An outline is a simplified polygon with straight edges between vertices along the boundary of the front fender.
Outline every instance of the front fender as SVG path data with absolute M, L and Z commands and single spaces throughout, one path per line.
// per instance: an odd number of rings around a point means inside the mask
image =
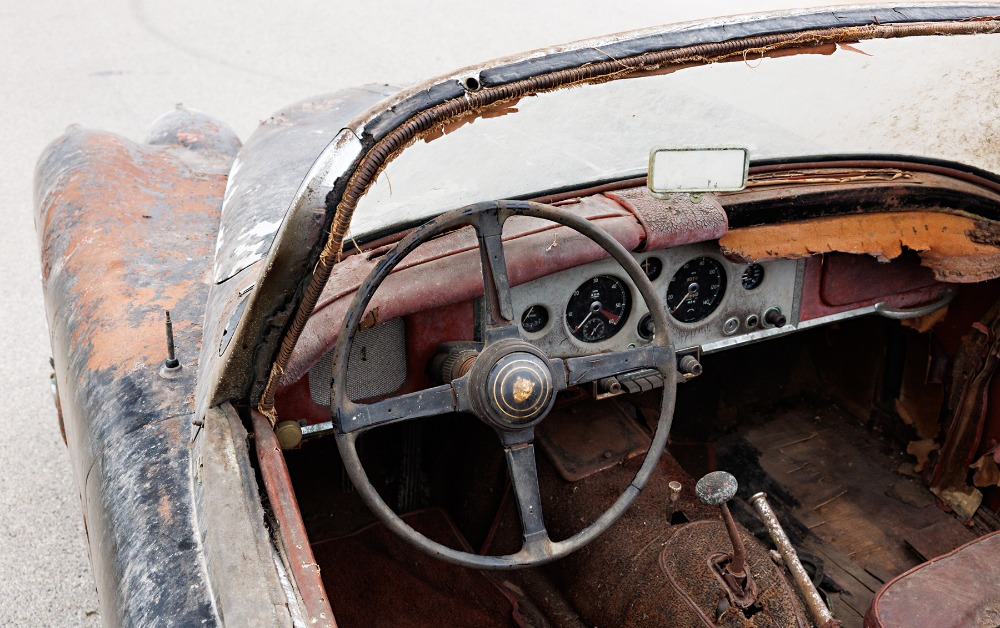
M 147 625 L 168 620 L 184 625 L 221 623 L 221 608 L 207 572 L 196 506 L 199 489 L 192 475 L 193 403 L 201 340 L 201 325 L 212 272 L 212 260 L 226 176 L 240 142 L 228 128 L 197 112 L 178 110 L 160 119 L 150 135 L 150 143 L 137 144 L 116 135 L 72 127 L 44 151 L 36 170 L 36 222 L 41 250 L 43 286 L 60 401 L 71 460 L 83 502 L 93 569 L 101 603 L 102 618 L 110 624 Z M 166 354 L 164 319 L 166 310 L 171 312 L 177 353 L 183 367 L 177 378 L 163 378 L 159 372 Z M 265 595 L 264 613 L 274 624 L 275 608 Z M 259 520 L 259 536 L 267 537 Z

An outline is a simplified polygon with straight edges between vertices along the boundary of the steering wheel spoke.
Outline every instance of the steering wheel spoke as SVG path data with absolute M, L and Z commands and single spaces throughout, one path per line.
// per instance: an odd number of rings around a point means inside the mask
M 484 341 L 488 343 L 505 338 L 518 338 L 519 334 L 513 318 L 509 280 L 502 240 L 503 224 L 506 218 L 506 213 L 500 206 L 476 215 L 473 225 L 476 230 L 481 259 L 487 318 L 482 336 Z
M 565 359 L 564 364 L 566 371 L 566 385 L 571 386 L 584 384 L 606 378 L 642 369 L 657 369 L 664 373 L 665 361 L 669 359 L 670 354 L 654 344 L 645 346 L 623 351 Z
M 517 500 L 524 541 L 523 551 L 536 558 L 543 551 L 549 540 L 543 517 L 536 464 L 534 444 L 530 441 L 505 448 L 505 455 L 514 492 Z
M 368 404 L 343 403 L 336 418 L 339 432 L 344 434 L 423 417 L 432 416 L 453 412 L 464 408 L 461 391 L 464 381 L 457 380 L 451 384 L 446 384 Z

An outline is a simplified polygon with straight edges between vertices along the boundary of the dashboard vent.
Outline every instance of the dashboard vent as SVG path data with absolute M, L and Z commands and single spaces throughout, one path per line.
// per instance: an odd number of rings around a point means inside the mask
M 396 318 L 360 332 L 355 337 L 349 361 L 346 389 L 350 400 L 357 401 L 387 395 L 399 389 L 405 381 L 407 372 L 405 324 L 403 318 Z M 320 359 L 309 372 L 310 397 L 319 405 L 328 406 L 332 376 L 333 350 Z

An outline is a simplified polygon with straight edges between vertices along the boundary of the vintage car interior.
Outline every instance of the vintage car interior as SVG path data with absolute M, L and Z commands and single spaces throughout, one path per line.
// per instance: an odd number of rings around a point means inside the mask
M 981 460 L 980 487 L 995 484 L 994 445 L 982 413 L 967 415 L 967 395 L 984 395 L 982 372 L 962 358 L 996 326 L 998 179 L 957 161 L 907 158 L 903 150 L 858 152 L 854 127 L 830 142 L 852 148 L 848 154 L 751 160 L 746 185 L 730 192 L 657 193 L 650 175 L 621 168 L 669 137 L 692 107 L 673 95 L 653 104 L 649 96 L 709 66 L 670 75 L 594 85 L 586 97 L 571 90 L 485 105 L 477 114 L 433 129 L 389 163 L 362 198 L 332 269 L 263 405 L 251 411 L 258 436 L 273 421 L 311 550 L 338 623 L 350 624 L 414 622 L 511 625 L 808 625 L 835 621 L 809 611 L 810 594 L 796 589 L 768 553 L 772 543 L 750 499 L 763 491 L 835 620 L 858 626 L 877 592 L 899 575 L 997 528 L 996 493 L 968 484 L 968 464 Z M 821 109 L 831 111 L 902 69 L 885 64 L 905 53 L 889 41 L 835 51 L 831 57 L 872 75 Z M 754 144 L 769 125 L 747 132 L 748 116 L 715 113 L 718 127 L 698 140 Z M 724 69 L 752 101 L 763 71 L 739 60 Z M 721 506 L 697 481 L 739 486 L 731 506 Z M 776 104 L 744 106 L 774 120 Z M 481 74 L 462 79 L 465 92 L 475 93 Z M 302 113 L 283 112 L 283 124 L 295 126 Z M 527 138 L 566 138 L 555 148 Z M 814 136 L 834 133 L 812 120 Z M 250 188 L 235 174 L 228 189 Z M 968 43 L 995 52 L 981 37 Z
M 906 157 L 904 150 L 857 152 L 857 146 L 916 141 L 894 129 L 879 140 L 850 120 L 802 121 L 805 127 L 849 153 L 751 160 L 745 184 L 729 192 L 657 193 L 652 173 L 618 174 L 638 145 L 657 153 L 647 137 L 672 137 L 693 106 L 682 98 L 650 104 L 649 93 L 703 67 L 672 75 L 593 86 L 586 104 L 570 90 L 489 106 L 481 116 L 439 127 L 384 168 L 360 202 L 336 263 L 282 366 L 270 411 L 309 542 L 338 623 L 386 622 L 551 625 L 860 625 L 876 594 L 901 574 L 996 529 L 995 419 L 981 400 L 987 391 L 1000 285 L 996 240 L 1000 187 L 996 175 L 957 161 Z M 857 84 L 816 110 L 827 116 L 902 70 L 892 41 L 837 50 Z M 755 506 L 764 492 L 829 614 L 815 614 L 808 592 L 796 587 L 768 552 L 774 543 Z M 755 105 L 755 94 L 780 80 L 739 61 L 727 65 L 743 108 L 775 120 L 776 101 Z M 747 131 L 748 117 L 715 110 L 715 126 L 700 141 L 778 143 L 769 124 Z M 703 479 L 739 484 L 727 507 L 705 494 Z M 911 594 L 900 606 L 933 605 L 936 598 Z M 637 121 L 627 125 L 603 108 L 606 102 Z M 550 149 L 527 137 L 571 138 Z M 992 617 L 994 605 L 979 599 L 975 612 Z M 802 118 L 801 102 L 781 111 Z M 378 219 L 393 214 L 395 229 Z
M 158 122 L 146 145 L 72 129 L 39 163 L 38 199 L 53 343 L 63 418 L 83 490 L 103 613 L 133 624 L 160 613 L 208 623 L 347 626 L 999 626 L 1000 414 L 996 368 L 1000 353 L 1000 6 L 955 4 L 770 14 L 659 28 L 558 47 L 477 66 L 404 90 L 377 84 L 302 101 L 268 118 L 244 144 L 202 114 L 178 110 Z M 109 225 L 133 225 L 142 238 L 124 263 L 106 248 L 83 255 L 106 224 L 77 210 L 116 185 L 128 191 Z M 722 155 L 739 153 L 734 185 L 706 167 L 693 168 L 681 185 L 656 160 L 673 155 Z M 135 303 L 110 315 L 96 276 L 115 278 Z M 162 309 L 172 309 L 169 356 L 162 362 Z M 150 258 L 171 260 L 172 273 L 149 273 Z M 135 409 L 123 428 L 111 420 L 122 407 Z
M 995 273 L 996 255 L 962 235 L 972 228 L 938 214 L 943 193 L 964 205 L 1000 206 L 1000 186 L 937 166 L 870 160 L 754 166 L 747 191 L 655 199 L 640 179 L 541 198 L 556 210 L 580 216 L 626 242 L 667 312 L 680 377 L 669 443 L 642 495 L 615 526 L 581 551 L 545 567 L 493 575 L 444 564 L 395 539 L 367 508 L 331 437 L 330 385 L 334 372 L 344 373 L 347 399 L 387 411 L 386 403 L 428 418 L 411 421 L 386 420 L 357 441 L 365 472 L 382 500 L 410 526 L 448 548 L 483 556 L 516 554 L 522 543 L 516 491 L 493 428 L 475 417 L 414 396 L 468 373 L 483 347 L 489 304 L 482 296 L 480 256 L 472 228 L 456 229 L 416 247 L 375 290 L 352 344 L 346 371 L 336 371 L 333 341 L 362 272 L 393 253 L 391 241 L 354 251 L 335 270 L 337 292 L 325 292 L 306 328 L 317 350 L 294 356 L 275 401 L 279 418 L 298 422 L 304 441 L 285 455 L 312 547 L 328 590 L 368 601 L 356 618 L 347 607 L 337 621 L 364 624 L 375 606 L 391 616 L 447 619 L 460 611 L 468 624 L 587 625 L 696 625 L 698 615 L 683 604 L 686 597 L 721 625 L 805 625 L 809 618 L 768 563 L 769 538 L 749 504 L 750 495 L 765 491 L 837 619 L 857 626 L 876 592 L 897 575 L 997 528 L 989 502 L 972 513 L 935 507 L 934 489 L 950 489 L 929 474 L 928 458 L 939 454 L 940 418 L 957 411 L 945 397 L 965 376 L 949 371 L 969 328 L 994 321 L 1000 285 L 996 280 L 963 284 L 941 281 L 918 254 L 930 230 L 966 249 L 934 262 L 936 268 Z M 648 306 L 622 266 L 567 227 L 516 214 L 503 223 L 511 316 L 520 337 L 550 359 L 570 360 L 632 351 L 652 343 L 654 330 Z M 545 528 L 554 540 L 569 539 L 613 506 L 651 447 L 661 410 L 663 375 L 652 367 L 565 388 L 537 429 L 537 474 Z M 724 582 L 709 569 L 712 558 L 733 553 L 717 507 L 699 503 L 695 480 L 715 469 L 731 470 L 740 482 L 732 513 L 746 531 L 748 553 L 760 557 L 756 602 L 743 608 L 726 603 Z M 780 229 L 751 223 L 750 215 L 792 210 L 801 220 Z M 895 204 L 895 211 L 871 234 L 878 217 L 851 213 L 861 203 Z M 835 237 L 864 244 L 866 253 L 821 252 Z

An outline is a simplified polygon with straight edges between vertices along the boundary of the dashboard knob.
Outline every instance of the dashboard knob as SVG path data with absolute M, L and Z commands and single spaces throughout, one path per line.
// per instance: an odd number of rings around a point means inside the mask
M 764 321 L 766 325 L 779 328 L 785 326 L 787 323 L 787 319 L 778 307 L 772 307 L 765 312 L 764 317 Z

